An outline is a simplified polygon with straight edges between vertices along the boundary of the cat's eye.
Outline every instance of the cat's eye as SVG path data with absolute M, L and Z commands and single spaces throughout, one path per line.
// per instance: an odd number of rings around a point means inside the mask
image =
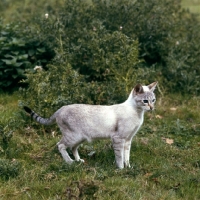
M 148 103 L 148 100 L 143 100 L 143 103 Z
M 155 102 L 156 100 L 157 99 L 153 99 L 152 102 Z

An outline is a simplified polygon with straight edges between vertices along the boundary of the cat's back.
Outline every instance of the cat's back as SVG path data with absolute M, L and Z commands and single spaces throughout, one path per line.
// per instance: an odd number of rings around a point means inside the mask
M 137 114 L 136 110 L 131 106 L 123 103 L 122 104 L 106 105 L 98 105 L 80 104 L 73 104 L 64 106 L 59 109 L 59 115 L 66 116 L 87 117 L 102 116 L 106 118 L 107 117 L 111 118 L 112 116 L 113 118 L 120 117 L 129 117 Z
M 75 127 L 80 131 L 91 132 L 96 132 L 99 130 L 111 130 L 114 125 L 116 124 L 117 118 L 116 114 L 111 106 L 90 105 L 86 104 L 74 104 L 70 105 L 64 106 L 63 107 L 59 109 L 59 112 L 56 119 L 59 126 L 64 126 L 71 127 L 74 131 Z
M 112 106 L 97 105 L 81 104 L 73 104 L 65 106 L 64 106 L 59 109 L 59 116 L 63 118 L 69 117 L 72 118 L 72 117 L 77 119 L 77 118 L 81 119 L 86 118 L 91 118 L 91 119 L 95 118 L 106 117 L 110 117 L 108 118 L 114 117 L 115 113 L 114 112 L 114 108 L 113 110 Z
M 98 105 L 82 104 L 70 104 L 72 105 L 67 105 L 60 108 L 60 112 L 67 112 L 80 113 L 78 114 L 83 113 L 87 113 L 98 112 L 102 112 L 106 110 L 110 110 L 110 108 L 111 106 L 102 105 Z

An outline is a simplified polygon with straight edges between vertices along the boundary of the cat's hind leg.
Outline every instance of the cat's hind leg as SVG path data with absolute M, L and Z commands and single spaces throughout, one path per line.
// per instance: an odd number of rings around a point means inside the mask
M 62 144 L 62 139 L 61 141 L 57 143 L 58 148 L 63 158 L 68 164 L 72 164 L 74 161 L 75 160 L 72 160 L 66 150 L 67 147 L 66 146 L 63 142 Z
M 74 156 L 76 161 L 84 162 L 84 160 L 80 158 L 78 151 L 78 149 L 79 145 L 77 145 L 72 148 L 72 152 Z

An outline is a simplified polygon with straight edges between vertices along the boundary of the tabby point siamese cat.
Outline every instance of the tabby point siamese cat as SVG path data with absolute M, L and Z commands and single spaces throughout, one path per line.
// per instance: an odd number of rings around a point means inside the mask
M 81 143 L 85 141 L 90 142 L 95 139 L 100 139 L 109 138 L 111 139 L 115 155 L 116 164 L 118 168 L 130 167 L 129 159 L 130 155 L 131 142 L 134 135 L 136 134 L 143 122 L 144 116 L 144 112 L 150 110 L 154 110 L 154 104 L 156 100 L 154 92 L 157 82 L 154 82 L 147 86 L 143 86 L 139 84 L 136 85 L 131 92 L 127 100 L 123 103 L 109 106 L 97 105 L 75 104 L 64 106 L 59 109 L 49 118 L 42 118 L 28 107 L 24 106 L 25 111 L 30 114 L 32 118 L 41 124 L 46 125 L 57 123 L 63 135 L 61 140 L 57 144 L 59 150 L 64 160 L 69 164 L 73 162 L 66 150 L 67 148 L 71 148 L 73 154 L 76 162 L 77 161 L 85 162 L 80 157 L 78 153 L 78 148 Z

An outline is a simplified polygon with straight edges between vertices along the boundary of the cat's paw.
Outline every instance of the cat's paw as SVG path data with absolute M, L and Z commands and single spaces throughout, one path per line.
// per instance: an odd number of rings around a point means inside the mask
M 131 168 L 131 166 L 129 162 L 125 162 L 124 165 L 126 168 Z
M 79 163 L 80 162 L 84 163 L 85 162 L 84 159 L 79 159 Z
M 79 159 L 75 161 L 83 163 L 86 162 L 82 159 Z
M 74 163 L 74 160 L 70 160 L 66 162 L 68 163 L 67 164 L 71 165 L 72 164 Z

